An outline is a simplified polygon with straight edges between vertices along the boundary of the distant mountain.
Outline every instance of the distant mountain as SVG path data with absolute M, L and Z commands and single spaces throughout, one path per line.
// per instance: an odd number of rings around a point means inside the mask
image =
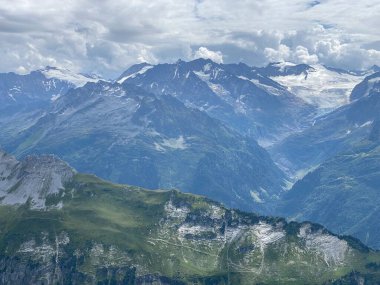
M 282 139 L 289 134 L 302 129 L 309 125 L 314 112 L 314 108 L 288 91 L 286 87 L 282 86 L 264 74 L 260 74 L 255 69 L 244 64 L 219 64 L 207 59 L 199 59 L 189 62 L 179 61 L 173 64 L 161 64 L 155 65 L 141 64 L 133 66 L 121 75 L 118 80 L 119 83 L 126 82 L 136 85 L 158 96 L 169 94 L 183 102 L 186 106 L 198 109 L 205 112 L 212 117 L 220 120 L 244 135 L 248 135 L 258 140 L 260 144 L 265 146 Z
M 93 173 L 116 182 L 132 184 L 149 188 L 177 188 L 188 192 L 205 195 L 233 207 L 250 210 L 269 212 L 265 202 L 277 199 L 285 185 L 286 177 L 274 164 L 265 150 L 258 146 L 256 142 L 245 138 L 199 110 L 188 108 L 176 98 L 168 95 L 156 96 L 128 83 L 119 84 L 100 81 L 96 83 L 87 83 L 84 87 L 73 89 L 53 102 L 53 108 L 41 117 L 33 124 L 22 130 L 13 140 L 3 140 L 6 149 L 19 156 L 35 153 L 52 153 L 59 156 L 81 171 Z
M 300 221 L 307 220 L 322 224 L 332 231 L 355 236 L 368 245 L 380 249 L 380 227 L 379 223 L 380 215 L 380 197 L 379 193 L 380 177 L 380 140 L 378 135 L 376 143 L 368 143 L 338 154 L 322 164 L 315 170 L 308 174 L 301 180 L 297 182 L 282 199 L 282 205 L 277 213 Z
M 312 66 L 305 64 L 295 64 L 288 62 L 275 62 L 269 64 L 265 67 L 254 68 L 254 70 L 260 74 L 264 75 L 268 77 L 289 76 L 295 76 L 302 75 L 306 78 L 308 76 L 309 72 L 314 72 L 315 70 Z
M 349 99 L 347 92 L 352 84 L 364 76 L 355 73 L 316 65 L 295 65 L 287 63 L 275 63 L 262 68 L 250 67 L 244 64 L 217 64 L 209 60 L 200 59 L 189 62 L 179 61 L 174 64 L 151 65 L 146 63 L 133 66 L 126 71 L 113 83 L 100 80 L 99 77 L 73 73 L 67 70 L 49 67 L 22 76 L 12 73 L 0 75 L 0 99 L 7 103 L 0 106 L 4 111 L 0 113 L 0 144 L 20 157 L 34 153 L 54 153 L 65 159 L 81 171 L 93 173 L 116 182 L 133 184 L 148 188 L 178 188 L 188 192 L 206 195 L 229 206 L 249 210 L 271 213 L 283 193 L 283 189 L 291 187 L 284 173 L 278 169 L 266 152 L 258 146 L 252 137 L 260 138 L 260 143 L 268 148 L 277 164 L 295 181 L 301 178 L 309 171 L 343 151 L 354 149 L 363 139 L 378 137 L 379 102 L 378 73 L 365 78 L 352 92 L 349 105 L 341 98 Z M 339 89 L 337 97 L 333 97 L 332 112 L 316 118 L 325 108 L 320 103 L 324 95 L 312 84 L 329 85 L 331 94 Z M 304 102 L 308 100 L 300 90 L 309 90 L 316 101 Z M 10 91 L 15 85 L 19 91 L 14 94 Z
M 2 196 L 0 204 L 0 279 L 2 284 L 152 284 L 180 285 L 191 284 L 272 284 L 378 284 L 380 279 L 380 254 L 366 247 L 356 239 L 334 235 L 318 225 L 310 223 L 287 223 L 284 219 L 265 217 L 227 209 L 220 205 L 205 198 L 173 191 L 149 191 L 136 187 L 112 184 L 90 175 L 78 174 L 63 162 L 53 157 L 31 157 L 21 163 L 0 151 L 0 192 Z M 27 197 L 32 193 L 35 198 L 14 202 L 14 193 Z M 27 189 L 22 182 L 28 180 L 35 181 Z M 21 182 L 13 184 L 16 176 Z M 32 202 L 38 200 L 39 207 Z M 58 187 L 57 181 L 62 182 Z
M 318 109 L 318 115 L 325 114 L 350 102 L 350 94 L 353 88 L 364 79 L 365 74 L 327 67 L 322 65 L 311 65 L 301 64 L 297 65 L 284 62 L 286 63 L 277 63 L 271 64 L 264 68 L 255 69 L 262 74 L 268 76 L 273 80 L 285 86 L 291 92 L 301 99 L 310 104 Z
M 377 65 L 373 65 L 370 69 L 370 71 L 374 73 L 375 72 L 380 72 L 380 67 Z
M 328 114 L 317 119 L 313 126 L 301 133 L 290 136 L 280 143 L 269 150 L 276 162 L 291 175 L 299 179 L 308 171 L 316 167 L 321 163 L 330 158 L 343 151 L 349 150 L 363 140 L 367 139 L 372 129 L 373 123 L 380 119 L 380 90 L 378 86 L 378 80 L 380 80 L 380 73 L 375 73 L 365 79 L 353 89 L 351 96 L 354 100 L 349 104 L 342 107 Z
M 66 69 L 62 69 L 53 67 L 46 67 L 46 68 L 32 72 L 28 74 L 24 75 L 13 73 L 0 73 L 0 128 L 2 131 L 0 137 L 0 144 L 5 144 L 14 138 L 21 131 L 26 129 L 37 122 L 51 107 L 52 102 L 64 94 L 72 88 L 84 85 L 87 81 L 98 81 L 99 77 L 85 75 L 81 74 L 77 74 Z
M 8 113 L 16 111 L 20 108 L 27 108 L 29 109 L 48 104 L 52 99 L 66 92 L 71 88 L 75 86 L 67 81 L 62 81 L 56 78 L 48 78 L 40 71 L 35 71 L 25 75 L 21 75 L 13 73 L 4 73 L 0 74 L 0 108 L 3 112 L 7 112 L 7 109 L 12 109 Z
M 350 99 L 352 101 L 356 100 L 369 95 L 369 92 L 373 92 L 373 90 L 375 90 L 379 91 L 380 89 L 380 71 L 376 72 L 371 75 L 366 77 L 360 84 L 356 85 L 351 94 Z
M 361 239 L 366 244 L 376 248 L 380 248 L 380 228 L 378 223 L 380 216 L 379 204 L 380 168 L 380 93 L 379 85 L 380 72 L 368 77 L 361 83 L 355 87 L 351 95 L 352 103 L 325 116 L 310 129 L 300 134 L 286 139 L 282 145 L 278 146 L 272 150 L 273 155 L 283 167 L 296 166 L 294 173 L 301 176 L 306 175 L 299 181 L 282 197 L 276 214 L 289 217 L 300 221 L 307 220 L 323 224 L 329 229 L 342 234 L 349 234 Z M 307 175 L 306 171 L 312 169 Z
M 18 108 L 33 105 L 39 105 L 48 103 L 50 100 L 54 100 L 61 95 L 67 92 L 71 88 L 83 86 L 88 82 L 95 82 L 101 79 L 98 77 L 74 73 L 69 70 L 52 67 L 45 67 L 47 68 L 34 71 L 25 75 L 21 75 L 14 73 L 0 73 L 0 109 L 12 108 L 14 105 Z
M 55 79 L 66 82 L 76 87 L 80 87 L 84 86 L 87 82 L 97 82 L 100 80 L 104 80 L 101 76 L 94 74 L 92 74 L 76 73 L 68 69 L 64 68 L 60 68 L 48 66 L 43 69 L 38 70 L 37 72 L 39 72 L 43 74 L 46 78 L 51 79 Z

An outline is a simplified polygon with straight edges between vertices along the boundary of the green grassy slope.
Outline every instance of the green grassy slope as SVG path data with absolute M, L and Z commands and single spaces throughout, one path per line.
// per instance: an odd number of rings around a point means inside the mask
M 286 223 L 283 219 L 264 217 L 226 209 L 219 204 L 202 197 L 181 193 L 177 191 L 148 191 L 140 188 L 108 183 L 90 175 L 79 174 L 58 194 L 47 197 L 46 206 L 63 202 L 62 209 L 32 210 L 26 205 L 18 207 L 0 206 L 0 280 L 8 280 L 3 284 L 23 284 L 27 280 L 29 284 L 314 284 L 331 283 L 340 279 L 344 282 L 353 282 L 357 279 L 367 280 L 365 284 L 377 284 L 380 280 L 380 254 L 370 250 L 353 239 L 344 239 L 333 235 L 319 226 L 307 223 Z

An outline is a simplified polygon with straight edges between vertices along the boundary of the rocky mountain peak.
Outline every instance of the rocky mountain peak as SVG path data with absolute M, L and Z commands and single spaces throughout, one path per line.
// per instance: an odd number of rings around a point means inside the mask
M 51 155 L 35 156 L 28 156 L 21 162 L 3 152 L 0 152 L 0 203 L 4 205 L 20 205 L 30 203 L 30 208 L 41 209 L 47 208 L 46 199 L 51 195 L 58 195 L 63 188 L 65 184 L 72 180 L 75 170 L 55 156 Z M 55 205 L 55 207 L 60 207 L 59 203 Z
M 352 91 L 350 97 L 350 101 L 354 101 L 363 97 L 369 96 L 372 93 L 379 92 L 380 88 L 380 71 L 372 74 L 364 78 L 364 80 L 355 86 Z

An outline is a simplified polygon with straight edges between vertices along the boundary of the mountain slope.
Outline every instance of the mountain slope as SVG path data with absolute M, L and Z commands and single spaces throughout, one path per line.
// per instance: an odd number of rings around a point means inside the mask
M 55 79 L 61 81 L 66 82 L 73 86 L 77 87 L 81 87 L 85 85 L 86 83 L 91 82 L 98 82 L 99 80 L 103 80 L 100 76 L 96 75 L 92 75 L 80 73 L 75 73 L 68 69 L 67 69 L 48 66 L 46 68 L 38 70 L 37 72 L 39 72 L 43 74 L 47 79 Z
M 265 201 L 276 200 L 286 182 L 284 175 L 274 164 L 267 153 L 253 141 L 245 138 L 198 110 L 187 108 L 178 100 L 170 96 L 157 97 L 127 83 L 89 83 L 83 87 L 72 90 L 54 102 L 52 111 L 42 117 L 32 126 L 19 134 L 16 139 L 3 146 L 20 157 L 29 153 L 53 153 L 60 156 L 81 171 L 94 173 L 99 176 L 123 183 L 128 183 L 153 189 L 158 188 L 177 188 L 185 191 L 204 195 L 238 208 L 268 212 Z
M 52 102 L 72 88 L 83 85 L 89 81 L 98 81 L 98 78 L 81 74 L 77 74 L 65 69 L 61 69 L 53 67 L 46 67 L 45 69 L 37 70 L 25 75 L 13 73 L 0 73 L 0 128 L 2 132 L 0 136 L 0 144 L 6 144 L 21 131 L 26 129 L 38 121 L 47 111 L 50 107 Z
M 379 206 L 380 164 L 380 96 L 379 89 L 380 73 L 375 73 L 356 86 L 351 95 L 352 103 L 326 116 L 311 129 L 297 136 L 287 139 L 284 145 L 273 151 L 284 151 L 295 165 L 307 167 L 313 164 L 316 168 L 300 180 L 283 196 L 277 214 L 289 217 L 298 220 L 308 220 L 320 223 L 329 229 L 339 233 L 353 235 L 372 247 L 380 248 L 379 238 L 380 230 L 378 223 L 380 215 Z
M 11 205 L 15 205 L 28 203 L 32 209 L 42 209 L 46 208 L 45 201 L 45 196 L 58 194 L 63 189 L 65 184 L 73 178 L 75 171 L 66 164 L 54 156 L 44 156 L 40 157 L 34 156 L 29 156 L 21 162 L 17 161 L 14 157 L 8 155 L 0 151 L 0 204 Z M 40 192 L 35 190 L 40 188 Z
M 371 75 L 366 77 L 362 82 L 355 86 L 350 96 L 350 100 L 353 101 L 364 97 L 369 95 L 370 92 L 374 92 L 374 90 L 378 92 L 379 92 L 380 86 L 380 78 L 379 80 L 380 75 L 380 71 L 377 71 Z
M 251 136 L 259 141 L 260 145 L 267 145 L 279 140 L 296 130 L 302 129 L 310 123 L 314 108 L 292 94 L 279 84 L 264 75 L 259 74 L 252 68 L 244 64 L 218 64 L 210 60 L 198 59 L 190 62 L 179 61 L 174 64 L 159 64 L 154 66 L 143 64 L 133 66 L 120 76 L 118 82 L 129 82 L 157 95 L 169 94 L 174 96 L 188 106 L 207 112 L 211 117 L 216 118 L 243 134 Z
M 342 234 L 349 234 L 361 239 L 366 244 L 376 248 L 380 248 L 380 228 L 379 224 L 380 212 L 379 206 L 380 202 L 379 188 L 380 182 L 380 129 L 377 121 L 372 130 L 369 141 L 360 143 L 361 145 L 341 153 L 328 160 L 295 184 L 285 195 L 282 199 L 280 209 L 277 214 L 291 217 L 297 220 L 308 220 L 322 224 L 329 229 Z
M 3 284 L 130 284 L 308 284 L 376 284 L 380 281 L 380 254 L 368 249 L 352 238 L 344 238 L 333 235 L 318 225 L 307 223 L 287 223 L 282 219 L 263 217 L 227 209 L 216 203 L 201 197 L 180 193 L 176 191 L 148 191 L 135 187 L 111 184 L 89 175 L 74 174 L 58 193 L 46 193 L 43 186 L 34 185 L 33 190 L 36 195 L 45 199 L 44 204 L 50 207 L 43 210 L 33 209 L 28 204 L 8 205 L 4 201 L 0 207 L 0 279 Z M 3 154 L 0 157 L 4 181 L 13 178 L 13 159 Z M 36 159 L 43 164 L 45 159 Z M 47 169 L 41 165 L 38 169 Z M 63 163 L 56 161 L 59 166 Z
M 353 90 L 351 97 L 356 98 L 351 103 L 340 108 L 326 115 L 319 118 L 312 127 L 300 133 L 290 136 L 280 143 L 274 146 L 269 150 L 272 156 L 277 163 L 292 176 L 296 179 L 301 178 L 308 171 L 316 167 L 324 161 L 345 150 L 350 149 L 368 137 L 372 129 L 373 123 L 379 119 L 380 99 L 380 94 L 377 82 L 380 81 L 380 73 L 376 73 L 368 77 Z M 366 82 L 369 81 L 372 82 L 367 88 Z
M 99 80 L 98 78 L 80 74 L 76 74 L 68 70 L 51 67 L 46 67 L 45 69 L 37 70 L 25 75 L 21 75 L 13 73 L 0 73 L 0 97 L 1 109 L 8 109 L 14 106 L 18 108 L 25 107 L 37 106 L 48 103 L 66 92 L 71 88 L 83 86 L 88 82 L 95 82 Z

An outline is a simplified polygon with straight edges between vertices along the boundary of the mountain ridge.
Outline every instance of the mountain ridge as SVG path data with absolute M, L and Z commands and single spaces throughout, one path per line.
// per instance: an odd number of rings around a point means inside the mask
M 287 223 L 284 219 L 267 217 L 226 209 L 220 204 L 199 196 L 184 194 L 174 190 L 164 191 L 150 191 L 131 186 L 113 184 L 89 175 L 75 173 L 61 192 L 48 196 L 50 205 L 61 204 L 61 207 L 51 207 L 47 209 L 34 209 L 27 205 L 0 205 L 0 224 L 3 229 L 0 233 L 0 278 L 7 284 L 39 284 L 43 282 L 47 284 L 63 283 L 82 284 L 108 283 L 117 284 L 231 284 L 274 284 L 341 284 L 338 282 L 364 282 L 375 285 L 380 279 L 380 270 L 376 267 L 380 262 L 380 255 L 351 238 L 333 235 L 321 226 L 309 223 Z M 10 159 L 2 155 L 0 161 Z M 36 160 L 43 164 L 45 160 Z
M 376 248 L 380 246 L 378 239 L 379 230 L 377 223 L 379 214 L 377 208 L 378 201 L 379 169 L 380 162 L 379 157 L 380 138 L 379 117 L 380 95 L 378 85 L 380 73 L 376 73 L 367 77 L 352 90 L 353 98 L 351 103 L 325 116 L 309 130 L 285 141 L 283 145 L 272 151 L 284 153 L 282 164 L 286 161 L 286 157 L 291 159 L 290 165 L 294 164 L 303 167 L 309 167 L 309 171 L 304 171 L 305 176 L 300 178 L 293 186 L 280 200 L 277 214 L 287 216 L 297 220 L 312 220 L 323 224 L 330 229 L 340 233 L 350 234 L 359 238 L 364 242 Z
M 4 144 L 5 148 L 20 156 L 30 153 L 54 153 L 62 157 L 81 171 L 94 173 L 117 182 L 122 182 L 151 188 L 178 188 L 198 194 L 205 194 L 236 207 L 252 208 L 256 206 L 268 211 L 263 201 L 276 199 L 286 182 L 286 178 L 270 159 L 269 154 L 254 141 L 247 139 L 201 111 L 185 107 L 180 101 L 169 95 L 158 97 L 126 82 L 122 84 L 101 81 L 96 83 L 87 83 L 84 87 L 73 89 L 55 101 L 50 113 L 43 115 L 34 125 L 18 134 L 16 138 Z
M 295 129 L 300 129 L 311 123 L 306 119 L 300 124 L 297 120 L 301 117 L 305 118 L 313 114 L 314 108 L 288 91 L 282 86 L 270 78 L 256 72 L 253 68 L 243 64 L 218 64 L 208 59 L 197 59 L 189 62 L 179 61 L 174 64 L 166 64 L 150 65 L 148 70 L 140 67 L 140 71 L 125 79 L 129 83 L 137 85 L 158 96 L 169 94 L 177 98 L 187 106 L 204 111 L 212 117 L 222 121 L 227 125 L 245 135 L 251 136 L 259 141 L 261 145 L 269 144 L 282 138 Z M 132 70 L 139 67 L 131 66 Z

